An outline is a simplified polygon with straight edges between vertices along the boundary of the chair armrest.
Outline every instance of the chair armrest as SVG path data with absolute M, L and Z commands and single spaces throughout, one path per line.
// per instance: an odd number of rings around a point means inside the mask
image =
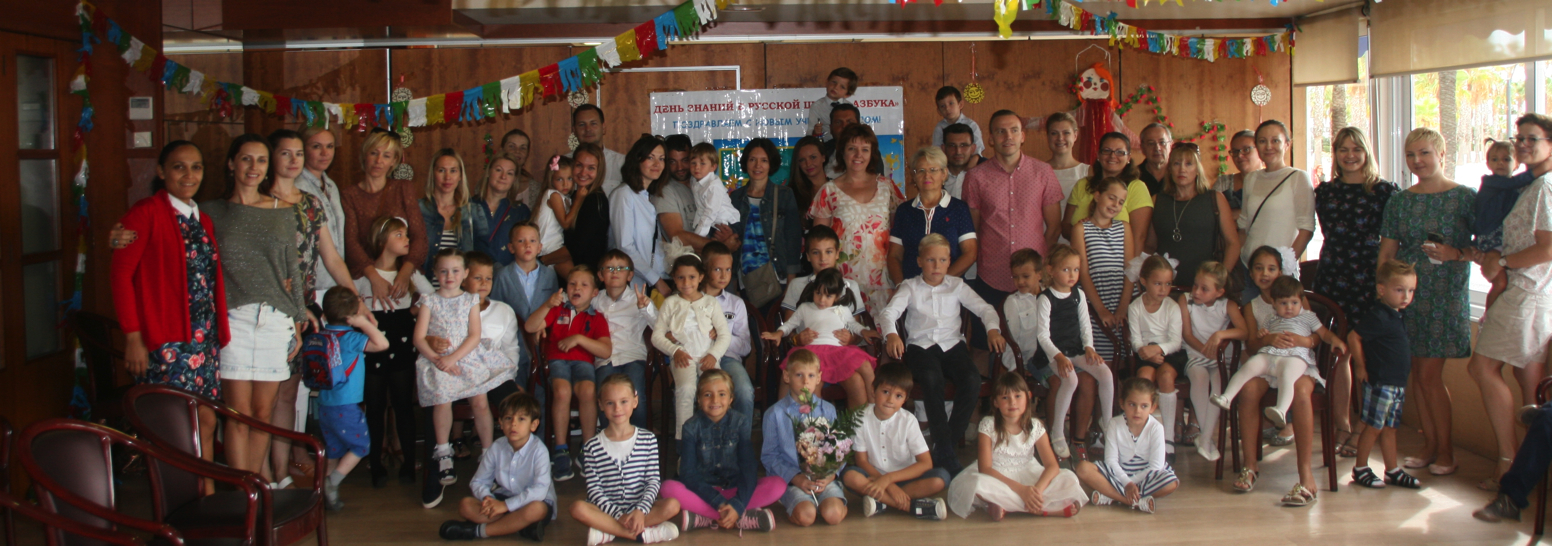
M 1539 405 L 1547 403 L 1549 390 L 1552 389 L 1552 377 L 1547 378 L 1544 378 L 1538 383 L 1536 391 L 1536 403 Z
M 0 491 L 0 509 L 15 511 L 30 519 L 49 527 L 79 536 L 125 546 L 139 546 L 145 543 L 140 538 L 124 532 L 88 525 L 58 514 L 52 513 L 32 504 L 19 501 L 4 491 Z M 170 526 L 162 525 L 166 532 L 156 532 L 158 536 L 164 538 L 172 546 L 182 546 L 182 536 Z M 96 515 L 90 508 L 82 508 Z

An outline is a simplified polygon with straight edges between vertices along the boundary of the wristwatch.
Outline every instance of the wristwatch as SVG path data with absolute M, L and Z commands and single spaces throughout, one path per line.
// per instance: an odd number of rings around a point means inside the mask
M 1501 256 L 1497 262 L 1499 267 L 1503 268 L 1507 268 L 1507 257 Z

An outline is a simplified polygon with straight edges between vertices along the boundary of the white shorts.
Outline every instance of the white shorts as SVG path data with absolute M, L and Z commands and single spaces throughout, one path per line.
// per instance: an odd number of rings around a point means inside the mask
M 1475 349 L 1477 354 L 1520 368 L 1532 362 L 1543 362 L 1547 359 L 1548 344 L 1552 339 L 1552 295 L 1533 294 L 1521 288 L 1510 286 L 1485 313 Z
M 228 319 L 230 334 L 230 340 L 227 346 L 221 349 L 220 378 L 224 380 L 283 381 L 292 376 L 288 357 L 295 343 L 295 324 L 290 317 L 271 306 L 257 303 L 230 309 Z

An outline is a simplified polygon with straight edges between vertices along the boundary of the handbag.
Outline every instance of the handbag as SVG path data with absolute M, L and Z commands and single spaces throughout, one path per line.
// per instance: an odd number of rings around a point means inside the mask
M 767 305 L 781 296 L 784 290 L 774 265 L 774 247 L 769 251 L 772 256 L 772 260 L 768 261 L 755 270 L 741 276 L 741 283 L 744 288 L 745 296 L 755 308 L 763 308 Z M 766 236 L 768 246 L 771 246 L 772 236 L 777 228 L 778 221 L 779 199 L 773 199 L 772 216 L 772 233 Z M 774 186 L 768 189 L 774 193 L 779 190 Z

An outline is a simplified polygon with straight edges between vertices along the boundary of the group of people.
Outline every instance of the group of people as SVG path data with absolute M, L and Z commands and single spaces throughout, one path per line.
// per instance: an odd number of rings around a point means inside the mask
M 328 447 L 327 503 L 340 510 L 339 482 L 365 459 L 375 488 L 388 485 L 385 437 L 396 436 L 402 483 L 414 484 L 416 421 L 429 418 L 422 502 L 432 508 L 456 480 L 454 403 L 468 402 L 483 456 L 457 520 L 442 525 L 442 537 L 460 539 L 519 533 L 537 541 L 558 510 L 553 484 L 583 473 L 589 494 L 568 508 L 597 544 L 619 538 L 658 542 L 696 528 L 771 530 L 778 501 L 792 524 L 839 523 L 848 510 L 844 487 L 860 495 L 866 517 L 893 509 L 934 520 L 983 508 L 994 520 L 1011 511 L 1070 517 L 1089 502 L 1148 511 L 1180 485 L 1171 468 L 1178 436 L 1215 461 L 1218 410 L 1237 404 L 1242 423 L 1270 422 L 1268 442 L 1296 445 L 1299 477 L 1283 504 L 1314 503 L 1312 391 L 1323 379 L 1313 354 L 1324 343 L 1344 357 L 1330 381 L 1343 455 L 1359 455 L 1354 481 L 1370 487 L 1420 485 L 1404 468 L 1455 472 L 1443 361 L 1471 355 L 1466 263 L 1476 261 L 1496 286 L 1472 362 L 1507 466 L 1516 447 L 1512 395 L 1499 372 L 1509 363 L 1530 400 L 1552 338 L 1552 187 L 1552 118 L 1531 114 L 1519 119 L 1513 145 L 1492 148 L 1494 175 L 1479 194 L 1444 177 L 1442 137 L 1427 128 L 1412 132 L 1404 150 L 1416 182 L 1405 190 L 1380 178 L 1364 133 L 1346 128 L 1333 139 L 1334 179 L 1320 184 L 1285 162 L 1290 132 L 1277 120 L 1234 135 L 1229 148 L 1238 173 L 1210 182 L 1195 143 L 1175 142 L 1167 125 L 1149 124 L 1136 144 L 1123 132 L 1103 135 L 1092 165 L 1073 156 L 1080 124 L 1063 112 L 1044 119 L 1050 161 L 1024 154 L 1027 119 L 1000 109 L 982 127 L 962 114 L 959 89 L 941 88 L 933 144 L 913 154 L 905 187 L 885 177 L 877 137 L 849 101 L 859 78 L 844 67 L 832 72 L 812 114 L 812 134 L 792 144 L 790 178 L 771 181 L 786 156 L 771 139 L 753 138 L 737 155 L 745 179 L 732 188 L 717 176 L 720 150 L 682 135 L 640 137 L 624 155 L 602 147 L 604 112 L 586 103 L 571 113 L 577 148 L 544 158 L 532 175 L 529 135 L 513 129 L 474 186 L 457 151 L 437 151 L 422 186 L 389 177 L 404 155 L 397 135 L 373 131 L 360 143 L 363 176 L 347 186 L 329 179 L 337 135 L 318 129 L 233 139 L 221 198 L 194 204 L 203 179 L 203 151 L 187 141 L 168 143 L 159 157 L 153 195 L 135 204 L 113 232 L 113 289 L 132 375 L 223 400 L 244 414 L 288 428 L 306 421 L 304 371 L 332 365 L 344 371 L 320 397 L 319 426 Z M 863 408 L 852 463 L 836 475 L 812 475 L 792 424 L 811 415 L 836 419 L 836 407 L 814 395 L 827 383 L 841 386 L 848 406 Z M 645 428 L 650 350 L 659 352 L 672 383 L 679 476 L 661 480 L 657 437 Z M 223 432 L 228 462 L 285 486 L 293 448 L 234 422 Z M 1411 374 L 1424 419 L 1425 453 L 1398 461 L 1393 438 Z M 991 391 L 993 411 L 977 425 L 976 463 L 962 468 L 956 451 L 977 409 L 984 366 L 1004 366 Z M 778 380 L 750 376 L 744 364 L 759 340 L 788 347 Z M 1334 302 L 1356 327 L 1341 339 L 1312 313 L 1304 286 Z M 1253 353 L 1226 386 L 1218 380 L 1219 348 L 1237 339 Z M 1318 226 L 1326 237 L 1315 279 L 1298 279 L 1298 261 Z M 1176 423 L 1178 375 L 1188 376 L 1195 424 Z M 1233 488 L 1249 493 L 1260 479 L 1253 441 Z M 751 317 L 779 305 L 780 328 L 760 333 Z M 1047 385 L 1046 424 L 1035 417 L 1032 382 Z M 904 407 L 913 392 L 922 393 L 928 433 Z M 215 416 L 201 417 L 202 454 L 209 459 Z M 1377 439 L 1387 467 L 1381 479 L 1366 464 Z M 569 440 L 575 402 L 583 443 L 574 455 Z M 1360 424 L 1350 418 L 1354 380 L 1361 385 Z M 1137 371 L 1117 388 L 1115 372 L 1128 359 Z M 757 381 L 766 388 L 770 407 L 754 408 Z M 1524 505 L 1506 477 L 1503 494 Z

